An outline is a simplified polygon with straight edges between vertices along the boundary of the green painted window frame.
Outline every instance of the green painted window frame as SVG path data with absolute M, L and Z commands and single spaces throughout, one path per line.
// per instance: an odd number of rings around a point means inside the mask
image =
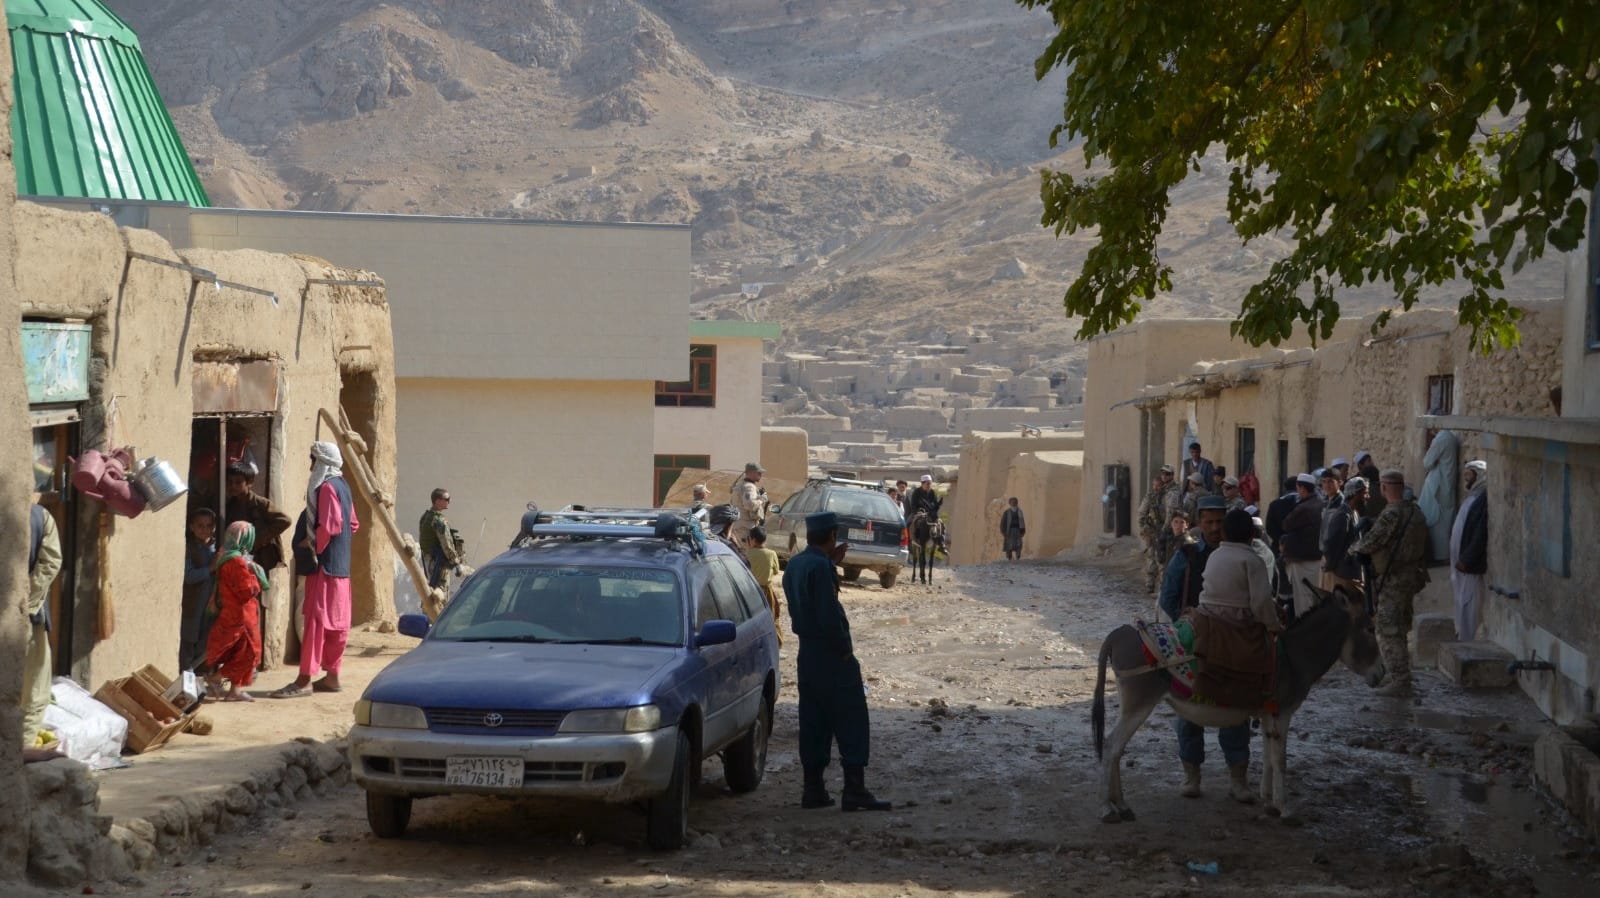
M 654 488 L 653 503 L 658 507 L 662 505 L 668 492 L 677 480 L 683 470 L 690 468 L 710 468 L 710 456 L 695 454 L 655 454 L 653 464 L 653 484 Z

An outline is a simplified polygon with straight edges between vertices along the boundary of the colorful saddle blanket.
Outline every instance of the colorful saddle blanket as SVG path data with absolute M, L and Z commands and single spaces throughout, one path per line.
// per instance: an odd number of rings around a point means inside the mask
M 1217 622 L 1200 620 L 1210 634 L 1213 656 L 1207 657 L 1201 634 L 1192 617 L 1186 616 L 1175 623 L 1136 621 L 1135 627 L 1142 637 L 1145 663 L 1166 673 L 1170 679 L 1173 696 L 1196 703 L 1238 708 L 1273 707 L 1271 696 L 1275 665 L 1282 663 L 1282 646 L 1256 651 L 1240 652 L 1237 639 L 1225 652 L 1218 651 L 1228 640 L 1218 640 Z M 1249 670 L 1239 670 L 1241 661 L 1248 665 Z
M 1197 673 L 1194 655 L 1194 630 L 1188 620 L 1181 619 L 1176 623 L 1136 621 L 1135 626 L 1142 638 L 1146 663 L 1164 669 L 1172 681 L 1172 692 L 1180 699 L 1193 700 Z

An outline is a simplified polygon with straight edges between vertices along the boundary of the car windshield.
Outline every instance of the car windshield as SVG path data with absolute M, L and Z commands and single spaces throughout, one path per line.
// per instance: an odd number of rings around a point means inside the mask
M 671 571 L 630 567 L 507 567 L 489 568 L 470 579 L 452 600 L 432 632 L 432 638 L 450 641 L 542 642 L 682 645 L 683 617 L 676 578 Z
M 865 490 L 836 490 L 829 491 L 824 503 L 824 508 L 840 515 L 879 520 L 892 521 L 902 517 L 895 504 L 886 494 Z

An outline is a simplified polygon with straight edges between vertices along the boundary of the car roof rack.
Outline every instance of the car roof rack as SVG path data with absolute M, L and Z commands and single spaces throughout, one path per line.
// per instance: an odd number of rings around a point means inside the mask
M 885 488 L 882 482 L 873 482 L 830 475 L 809 478 L 814 482 L 825 482 L 857 486 L 883 491 Z
M 532 507 L 524 519 L 523 526 L 513 547 L 525 547 L 540 538 L 557 537 L 588 539 L 654 538 L 685 547 L 696 557 L 704 556 L 706 537 L 698 520 L 691 515 L 664 509 L 608 507 L 568 507 L 558 511 L 545 512 Z

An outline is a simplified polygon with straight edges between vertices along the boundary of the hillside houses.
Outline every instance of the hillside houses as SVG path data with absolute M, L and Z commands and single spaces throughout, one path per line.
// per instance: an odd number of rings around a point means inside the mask
M 869 334 L 857 335 L 846 344 L 817 351 L 781 351 L 763 367 L 766 425 L 801 428 L 808 434 L 812 466 L 896 469 L 956 469 L 963 434 L 974 431 L 1003 431 L 1027 428 L 1063 428 L 1081 419 L 1083 370 L 1076 364 L 1046 369 L 1035 355 L 1018 352 L 1011 341 L 976 331 L 935 342 L 897 346 L 874 343 Z

